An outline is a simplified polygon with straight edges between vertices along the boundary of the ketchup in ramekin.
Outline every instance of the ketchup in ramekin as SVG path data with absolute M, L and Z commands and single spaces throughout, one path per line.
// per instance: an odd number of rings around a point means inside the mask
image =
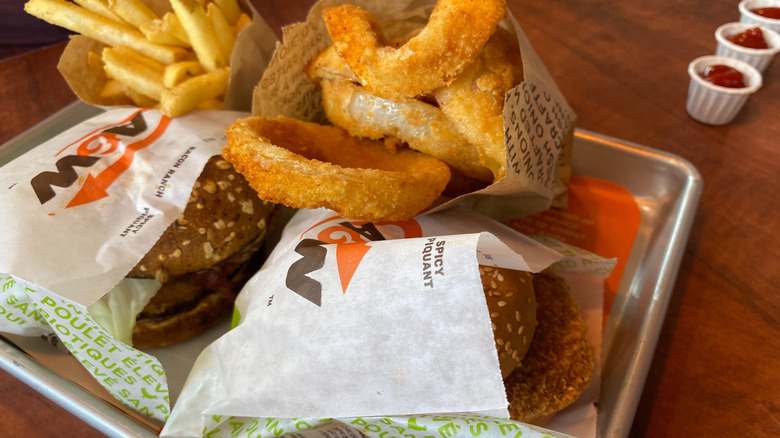
M 780 19 L 780 7 L 762 7 L 758 8 L 750 9 L 750 11 L 757 15 L 764 16 L 762 17 L 773 19 Z
M 686 110 L 691 117 L 703 123 L 716 126 L 728 124 L 734 119 L 750 96 L 762 86 L 762 75 L 755 67 L 744 61 L 738 59 L 718 55 L 714 56 L 703 56 L 695 59 L 687 66 L 690 79 Z
M 744 31 L 727 37 L 728 40 L 740 46 L 755 49 L 767 49 L 769 47 L 761 29 L 757 27 L 747 29 Z
M 746 87 L 744 75 L 738 70 L 732 67 L 722 64 L 708 65 L 700 74 L 701 77 L 712 84 L 728 88 L 744 88 Z

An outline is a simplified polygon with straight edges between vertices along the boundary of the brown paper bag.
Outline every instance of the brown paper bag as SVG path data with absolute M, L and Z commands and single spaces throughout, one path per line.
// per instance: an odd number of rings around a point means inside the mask
M 504 110 L 504 123 L 507 157 L 507 177 L 485 188 L 459 197 L 429 210 L 436 211 L 456 204 L 463 205 L 499 220 L 523 216 L 544 210 L 553 205 L 565 205 L 566 187 L 570 173 L 575 115 L 511 14 L 500 24 L 516 34 L 521 51 L 525 77 L 523 82 L 508 93 Z M 321 51 L 330 45 L 331 41 L 321 16 L 324 9 L 346 3 L 356 4 L 371 12 L 387 34 L 394 31 L 403 34 L 412 26 L 418 27 L 425 22 L 434 2 L 429 1 L 422 6 L 411 7 L 412 1 L 398 2 L 321 0 L 312 7 L 306 21 L 283 28 L 283 41 L 277 48 L 254 93 L 252 111 L 254 115 L 269 117 L 281 115 L 308 121 L 327 123 L 321 106 L 319 88 L 305 75 L 304 68 Z

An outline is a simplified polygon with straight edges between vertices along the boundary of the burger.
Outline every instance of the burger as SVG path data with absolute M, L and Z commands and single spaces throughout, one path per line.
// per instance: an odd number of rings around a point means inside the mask
M 158 289 L 137 316 L 132 331 L 132 346 L 142 349 L 161 347 L 181 342 L 203 332 L 231 314 L 236 296 L 243 285 L 260 266 L 264 258 L 261 249 L 276 210 L 276 205 L 261 200 L 240 174 L 234 171 L 233 166 L 218 155 L 208 161 L 196 182 L 184 211 L 164 232 L 157 242 L 127 275 L 128 279 L 144 281 Z
M 513 420 L 542 426 L 557 412 L 574 402 L 590 383 L 594 365 L 593 353 L 588 338 L 585 324 L 564 280 L 556 275 L 546 272 L 535 274 L 501 268 L 480 266 L 480 273 L 490 315 L 500 365 L 509 403 L 509 415 Z

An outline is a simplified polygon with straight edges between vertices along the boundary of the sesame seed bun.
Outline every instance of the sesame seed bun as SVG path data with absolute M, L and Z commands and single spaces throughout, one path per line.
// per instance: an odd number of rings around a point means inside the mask
M 486 298 L 498 354 L 500 367 L 504 378 L 508 377 L 520 363 L 527 351 L 533 338 L 537 323 L 536 319 L 537 305 L 535 298 L 532 275 L 526 272 L 480 265 L 479 269 Z
M 127 277 L 153 278 L 162 283 L 162 287 L 137 317 L 133 335 L 133 345 L 137 348 L 155 348 L 186 340 L 210 328 L 231 313 L 236 295 L 247 279 L 258 269 L 261 262 L 259 251 L 277 206 L 260 199 L 242 176 L 234 170 L 232 165 L 220 156 L 214 156 L 208 161 L 196 182 L 185 210 L 163 234 L 155 245 L 129 273 Z
M 228 258 L 249 244 L 266 231 L 268 216 L 275 210 L 275 205 L 259 199 L 256 193 L 242 176 L 234 170 L 231 164 L 219 156 L 214 156 L 208 161 L 196 182 L 184 211 L 162 235 L 156 244 L 130 272 L 128 277 L 154 278 L 164 283 L 171 277 L 208 268 Z

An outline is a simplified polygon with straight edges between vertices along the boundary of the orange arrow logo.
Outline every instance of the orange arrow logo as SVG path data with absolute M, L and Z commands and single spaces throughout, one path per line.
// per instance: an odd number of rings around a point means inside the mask
M 325 243 L 336 244 L 336 255 L 338 272 L 343 294 L 345 292 L 362 260 L 371 248 L 369 242 L 375 240 L 385 240 L 375 225 L 391 225 L 398 226 L 403 232 L 405 238 L 419 237 L 423 234 L 418 222 L 412 219 L 406 221 L 390 223 L 382 223 L 374 224 L 366 222 L 342 222 L 337 225 L 323 229 L 316 238 Z M 320 222 L 310 229 L 332 220 L 341 218 L 337 216 Z
M 150 145 L 160 137 L 165 132 L 172 119 L 163 115 L 160 122 L 153 132 L 147 137 L 142 140 L 128 145 L 125 150 L 122 156 L 98 175 L 88 174 L 84 183 L 79 191 L 65 208 L 75 207 L 93 202 L 108 196 L 107 190 L 123 173 L 129 169 L 132 163 L 136 152 Z

